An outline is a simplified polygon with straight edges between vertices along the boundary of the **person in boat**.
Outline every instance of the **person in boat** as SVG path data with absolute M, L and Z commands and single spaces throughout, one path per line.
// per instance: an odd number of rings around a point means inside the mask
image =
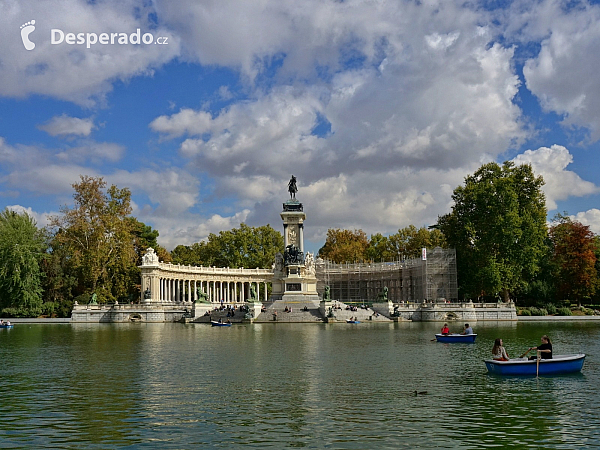
M 505 348 L 503 346 L 503 342 L 501 338 L 497 338 L 492 349 L 492 358 L 497 361 L 509 361 L 509 357 L 507 353 Z
M 448 325 L 446 322 L 443 327 L 441 329 L 441 334 L 444 335 L 450 334 L 450 329 L 449 331 Z
M 547 335 L 541 337 L 542 344 L 537 347 L 530 347 L 529 350 L 533 350 L 540 351 L 540 355 L 541 359 L 552 359 L 552 345 L 550 339 Z M 530 356 L 529 359 L 532 360 L 538 359 L 536 355 L 534 356 Z
M 464 327 L 464 329 L 461 335 L 469 335 L 474 334 L 472 327 L 471 328 L 467 322 Z

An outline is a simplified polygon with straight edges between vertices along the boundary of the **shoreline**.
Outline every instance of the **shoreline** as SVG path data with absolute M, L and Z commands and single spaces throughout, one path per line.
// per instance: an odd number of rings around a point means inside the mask
M 573 321 L 600 321 L 600 315 L 595 316 L 518 316 L 516 322 L 544 322 Z M 37 323 L 56 324 L 64 324 L 79 323 L 77 322 L 72 322 L 71 318 L 0 318 L 2 321 L 10 320 L 11 324 L 24 323 L 28 323 L 33 324 Z M 474 321 L 477 322 L 494 322 L 494 320 L 483 320 L 481 321 Z M 504 320 L 498 320 L 504 322 Z

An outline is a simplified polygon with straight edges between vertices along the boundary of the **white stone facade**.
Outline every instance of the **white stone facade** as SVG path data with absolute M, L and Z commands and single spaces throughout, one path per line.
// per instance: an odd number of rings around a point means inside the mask
M 159 304 L 192 303 L 199 299 L 199 291 L 208 295 L 208 302 L 217 305 L 243 303 L 250 299 L 250 287 L 255 286 L 258 301 L 268 301 L 268 285 L 273 279 L 273 271 L 266 269 L 225 268 L 195 266 L 175 265 L 168 263 L 163 263 L 146 256 L 153 254 L 154 249 L 148 249 L 141 267 L 141 301 L 145 304 Z

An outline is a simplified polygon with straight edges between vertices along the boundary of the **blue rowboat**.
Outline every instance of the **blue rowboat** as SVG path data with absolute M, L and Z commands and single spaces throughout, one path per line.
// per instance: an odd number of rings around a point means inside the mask
M 211 325 L 214 326 L 224 326 L 226 327 L 231 326 L 231 323 L 224 323 L 215 321 L 211 321 Z
M 0 325 L 0 328 L 13 328 L 14 325 L 10 324 L 12 325 L 8 325 L 2 324 L 4 325 Z
M 570 355 L 556 355 L 551 359 L 540 359 L 538 372 L 537 361 L 524 358 L 520 358 L 507 361 L 485 360 L 486 366 L 490 374 L 514 376 L 536 376 L 536 374 L 543 375 L 555 375 L 581 372 L 586 354 L 574 354 Z
M 449 343 L 474 343 L 476 338 L 477 334 L 469 334 L 465 335 L 459 334 L 449 334 L 445 335 L 441 334 L 436 334 L 435 337 L 438 342 Z
M 354 324 L 358 324 L 362 322 L 355 320 L 354 320 L 346 320 L 347 323 Z

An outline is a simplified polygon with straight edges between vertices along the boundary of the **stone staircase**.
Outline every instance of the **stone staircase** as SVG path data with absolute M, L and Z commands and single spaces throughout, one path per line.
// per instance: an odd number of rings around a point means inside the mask
M 391 322 L 391 319 L 378 313 L 374 311 L 370 308 L 363 309 L 359 308 L 355 311 L 353 311 L 346 309 L 347 305 L 341 302 L 337 302 L 341 309 L 333 309 L 334 316 L 334 320 L 342 322 L 348 320 L 352 318 L 361 322 Z
M 262 304 L 266 308 L 266 312 L 262 312 L 254 319 L 254 323 L 274 322 L 273 314 L 277 311 L 277 322 L 292 323 L 290 322 L 301 323 L 307 323 L 323 322 L 323 317 L 319 310 L 318 306 L 311 302 L 284 302 L 280 300 L 272 302 L 266 302 Z M 284 310 L 288 307 L 288 313 Z M 293 312 L 289 312 L 290 306 Z
M 262 304 L 267 310 L 259 314 L 254 320 L 255 323 L 263 323 L 268 322 L 272 323 L 275 321 L 273 315 L 276 310 L 277 313 L 277 322 L 288 323 L 306 323 L 325 322 L 326 320 L 321 313 L 318 306 L 310 302 L 305 303 L 299 302 L 290 303 L 278 300 L 273 302 L 266 302 Z M 334 310 L 334 321 L 344 322 L 353 317 L 362 322 L 391 322 L 391 319 L 375 312 L 371 308 L 364 309 L 358 308 L 355 312 L 345 308 L 349 305 L 339 302 L 336 303 L 342 308 Z M 286 305 L 288 309 L 291 305 L 292 312 L 285 312 Z M 305 306 L 308 310 L 303 310 Z

